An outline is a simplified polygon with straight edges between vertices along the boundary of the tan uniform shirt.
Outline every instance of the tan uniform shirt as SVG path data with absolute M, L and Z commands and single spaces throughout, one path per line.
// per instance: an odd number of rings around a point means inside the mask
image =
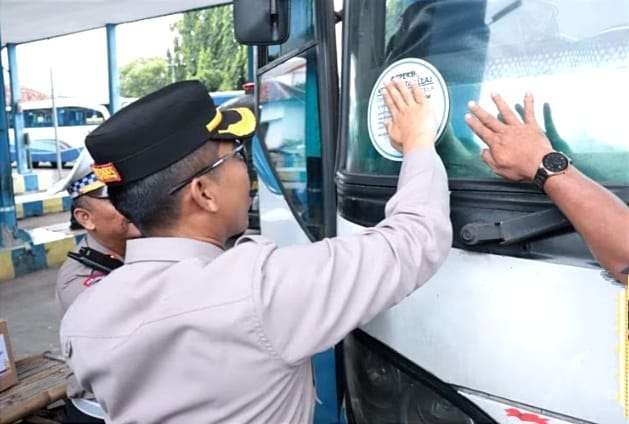
M 57 276 L 56 287 L 56 298 L 63 316 L 69 307 L 84 290 L 99 282 L 106 274 L 95 270 L 71 258 L 67 258 L 60 269 Z M 81 388 L 74 375 L 69 375 L 67 381 L 67 396 L 70 398 L 79 398 L 94 399 L 94 396 Z M 93 237 L 88 233 L 78 244 L 74 251 L 78 252 L 81 247 L 89 247 L 102 253 L 110 253 L 109 249 L 105 248 Z
M 128 241 L 126 264 L 79 298 L 68 311 L 62 322 L 61 345 L 82 386 L 93 391 L 111 423 L 311 423 L 315 400 L 310 357 L 336 344 L 350 331 L 395 304 L 428 280 L 446 257 L 452 241 L 446 171 L 433 149 L 411 152 L 403 164 L 396 195 L 387 203 L 385 221 L 359 235 L 324 240 L 313 244 L 279 248 L 263 237 L 244 237 L 234 248 L 225 252 L 210 244 L 183 238 L 148 238 Z

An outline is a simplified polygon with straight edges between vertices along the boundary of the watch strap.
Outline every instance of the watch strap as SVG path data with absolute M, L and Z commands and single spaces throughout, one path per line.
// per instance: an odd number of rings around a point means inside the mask
M 544 186 L 549 177 L 549 175 L 545 168 L 542 166 L 540 166 L 537 171 L 534 177 L 533 182 L 538 188 L 539 189 L 543 191 Z

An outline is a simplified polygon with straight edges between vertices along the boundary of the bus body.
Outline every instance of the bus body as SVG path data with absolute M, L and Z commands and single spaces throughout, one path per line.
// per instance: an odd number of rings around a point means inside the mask
M 580 237 L 544 194 L 528 183 L 510 183 L 493 174 L 480 158 L 481 142 L 470 132 L 463 119 L 471 99 L 493 111 L 490 93 L 499 92 L 515 106 L 529 90 L 537 96 L 536 113 L 555 149 L 565 152 L 584 173 L 629 201 L 629 138 L 626 134 L 625 99 L 629 97 L 629 4 L 624 0 L 579 1 L 569 0 L 346 0 L 336 14 L 331 0 L 290 0 L 290 37 L 282 45 L 256 47 L 256 96 L 260 125 L 254 147 L 259 187 L 260 231 L 281 245 L 315 242 L 326 237 L 348 235 L 378 223 L 384 216 L 384 204 L 394 194 L 400 163 L 382 156 L 370 140 L 368 119 L 369 99 L 375 83 L 389 65 L 403 59 L 420 58 L 434 65 L 446 83 L 450 105 L 446 128 L 436 146 L 448 172 L 454 237 L 453 248 L 445 264 L 428 283 L 400 303 L 348 336 L 333 354 L 317 357 L 336 367 L 339 382 L 327 381 L 331 394 L 318 409 L 320 417 L 336 408 L 335 389 L 344 392 L 347 420 L 357 423 L 588 423 L 615 424 L 628 422 L 628 300 L 625 286 L 610 278 L 598 265 Z M 501 238 L 491 235 L 497 226 L 513 231 Z M 342 41 L 336 39 L 337 19 L 342 21 Z M 473 243 L 463 229 L 473 228 L 477 237 Z M 317 381 L 320 399 L 327 390 Z
M 94 129 L 110 116 L 108 109 L 102 104 L 76 99 L 63 98 L 55 99 L 55 106 L 57 110 L 57 136 L 62 146 L 70 148 L 83 148 L 85 137 Z M 24 133 L 29 135 L 31 141 L 44 140 L 55 140 L 55 135 L 52 111 L 52 100 L 31 101 L 21 103 L 24 120 Z M 14 133 L 10 131 L 10 142 L 13 143 Z

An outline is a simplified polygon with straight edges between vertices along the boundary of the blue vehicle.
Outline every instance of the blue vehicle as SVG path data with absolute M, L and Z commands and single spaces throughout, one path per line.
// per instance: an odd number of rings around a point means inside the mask
M 57 127 L 55 131 L 52 109 L 52 103 L 50 99 L 35 101 L 28 101 L 21 104 L 24 122 L 24 135 L 29 137 L 31 161 L 35 167 L 44 162 L 49 162 L 55 167 L 57 162 L 55 137 L 59 140 L 61 155 L 61 162 L 65 164 L 75 160 L 84 146 L 85 136 L 109 117 L 109 112 L 105 106 L 93 101 L 68 98 L 57 98 L 55 102 L 57 113 Z M 9 136 L 11 160 L 15 162 L 14 132 L 9 130 Z M 10 108 L 8 114 L 9 129 L 13 127 Z
M 46 139 L 31 140 L 27 155 L 30 154 L 30 161 L 34 167 L 38 167 L 42 162 L 50 162 L 53 167 L 55 167 L 57 162 L 56 149 L 56 140 Z M 59 144 L 62 164 L 66 164 L 75 161 L 81 152 L 82 148 L 73 147 L 64 142 L 60 141 Z M 16 161 L 15 145 L 10 142 L 10 157 L 12 162 Z

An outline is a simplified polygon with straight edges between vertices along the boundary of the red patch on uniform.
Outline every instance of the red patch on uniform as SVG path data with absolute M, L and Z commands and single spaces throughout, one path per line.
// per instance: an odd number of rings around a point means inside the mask
M 94 271 L 89 277 L 84 280 L 82 284 L 86 287 L 90 287 L 102 279 L 106 274 L 102 273 L 98 271 Z
M 514 417 L 518 419 L 523 422 L 528 422 L 538 424 L 547 424 L 549 420 L 547 418 L 543 418 L 535 414 L 531 413 L 522 412 L 514 408 L 510 408 L 505 410 L 508 417 Z

